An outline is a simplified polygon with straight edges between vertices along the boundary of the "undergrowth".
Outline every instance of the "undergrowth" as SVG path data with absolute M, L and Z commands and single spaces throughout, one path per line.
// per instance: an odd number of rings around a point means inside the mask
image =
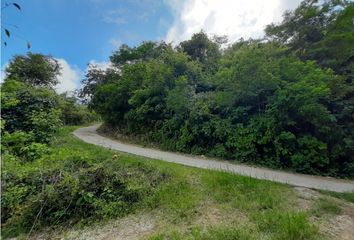
M 309 221 L 307 213 L 297 211 L 293 205 L 294 194 L 289 186 L 218 171 L 198 169 L 116 152 L 82 142 L 70 134 L 76 127 L 64 127 L 60 131 L 49 153 L 31 162 L 23 162 L 13 157 L 4 156 L 2 172 L 2 234 L 3 238 L 28 235 L 46 228 L 81 226 L 106 219 L 119 218 L 132 213 L 137 214 L 141 211 L 154 211 L 160 213 L 162 226 L 167 226 L 152 234 L 148 239 L 257 239 L 261 237 L 267 239 L 312 239 L 318 237 L 318 228 Z M 220 211 L 220 218 L 217 223 L 209 226 L 197 223 L 209 212 L 209 204 Z M 242 214 L 242 218 L 237 217 L 238 212 Z

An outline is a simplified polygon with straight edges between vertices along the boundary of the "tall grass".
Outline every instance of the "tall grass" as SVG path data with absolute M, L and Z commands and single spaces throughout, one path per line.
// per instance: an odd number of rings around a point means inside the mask
M 79 194 L 88 206 L 93 206 L 89 215 L 70 215 L 60 206 L 67 207 L 62 201 L 66 200 L 66 195 L 56 198 L 52 205 L 57 207 L 56 214 L 65 214 L 56 222 L 46 222 L 45 215 L 40 215 L 42 224 L 37 226 L 35 230 L 40 232 L 42 227 L 49 226 L 62 226 L 66 220 L 72 223 L 87 224 L 105 219 L 116 218 L 132 213 L 137 214 L 142 211 L 153 211 L 158 213 L 159 219 L 159 228 L 149 239 L 297 239 L 312 239 L 318 237 L 318 229 L 310 222 L 307 214 L 297 210 L 293 204 L 294 195 L 291 188 L 287 185 L 264 181 L 220 171 L 206 170 L 120 153 L 118 158 L 113 157 L 116 152 L 82 142 L 71 134 L 75 127 L 65 127 L 60 131 L 49 155 L 43 158 L 24 164 L 12 161 L 5 165 L 3 172 L 15 176 L 22 176 L 24 181 L 11 183 L 15 189 L 25 184 L 29 186 L 31 177 L 44 171 L 60 171 L 70 175 L 65 182 L 60 182 L 61 189 L 73 193 L 66 188 L 80 187 L 80 181 L 78 177 L 90 182 Z M 14 236 L 28 233 L 28 228 L 19 228 L 18 224 L 4 223 L 2 231 L 4 237 Z M 21 209 L 37 197 L 29 191 L 20 203 L 13 200 L 13 209 Z M 212 208 L 216 209 L 220 215 L 214 221 L 209 223 L 206 216 L 211 213 Z M 112 178 L 116 178 L 120 180 L 124 188 L 120 189 L 114 186 Z M 89 189 L 93 183 L 103 192 L 95 192 Z M 90 176 L 95 177 L 99 176 L 102 182 L 93 181 Z M 20 215 L 23 221 L 29 221 L 33 218 L 26 219 L 26 215 Z M 53 216 L 49 207 L 47 216 Z M 102 173 L 107 174 L 101 176 L 101 169 L 105 169 Z M 124 203 L 131 200 L 131 204 Z M 110 201 L 117 198 L 121 200 Z M 81 213 L 74 211 L 70 213 Z M 91 201 L 96 204 L 91 205 Z

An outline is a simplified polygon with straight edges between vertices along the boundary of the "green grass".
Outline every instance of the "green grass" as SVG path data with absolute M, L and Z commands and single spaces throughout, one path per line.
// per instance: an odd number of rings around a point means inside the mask
M 341 213 L 341 208 L 342 207 L 338 206 L 338 203 L 332 199 L 321 197 L 315 203 L 315 205 L 312 211 L 315 216 L 320 217 L 324 215 L 337 215 Z
M 148 240 L 162 240 L 166 239 L 177 240 L 191 239 L 196 240 L 239 240 L 237 239 L 244 240 L 254 240 L 258 239 L 259 235 L 255 233 L 249 228 L 240 228 L 232 226 L 219 226 L 217 227 L 210 227 L 204 230 L 199 227 L 194 227 L 187 233 L 183 233 L 179 231 L 172 231 L 168 233 L 159 233 L 152 236 L 148 237 Z
M 39 211 L 18 211 L 30 206 L 38 206 L 35 202 L 40 200 L 40 193 L 34 193 L 33 187 L 38 177 L 55 172 L 64 177 L 55 184 L 48 184 L 45 198 L 54 199 L 52 204 L 56 209 L 47 208 L 45 213 L 39 215 L 39 223 L 34 229 L 39 232 L 44 227 L 55 227 L 86 225 L 91 222 L 120 217 L 141 212 L 155 212 L 159 217 L 157 230 L 150 234 L 146 239 L 291 239 L 315 239 L 319 237 L 318 228 L 310 222 L 308 213 L 299 211 L 294 204 L 294 194 L 292 188 L 286 185 L 254 179 L 219 171 L 206 170 L 120 153 L 118 159 L 112 159 L 116 152 L 82 142 L 70 134 L 76 127 L 65 127 L 60 131 L 49 155 L 29 163 L 20 163 L 15 160 L 5 161 L 2 176 L 14 181 L 5 191 L 11 217 L 3 223 L 2 233 L 4 238 L 29 233 L 27 222 L 33 223 L 33 214 Z M 56 196 L 58 191 L 80 196 L 80 200 L 93 209 L 85 216 L 79 214 L 80 202 L 68 213 L 65 208 L 71 208 L 70 204 L 61 204 L 66 194 Z M 321 211 L 335 212 L 335 206 L 321 204 Z M 99 194 L 93 190 L 85 190 L 92 185 L 102 189 Z M 122 185 L 118 186 L 112 185 L 112 178 L 117 178 Z M 91 182 L 77 192 L 85 181 Z M 100 176 L 101 170 L 110 175 Z M 97 178 L 94 182 L 91 178 Z
M 336 192 L 327 191 L 321 190 L 323 191 L 319 191 L 323 194 L 330 196 L 347 201 L 353 203 L 354 203 L 354 192 L 346 192 L 342 193 Z

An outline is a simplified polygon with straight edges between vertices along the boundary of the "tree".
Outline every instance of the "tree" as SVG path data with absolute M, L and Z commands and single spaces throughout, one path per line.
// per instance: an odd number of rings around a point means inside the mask
M 217 68 L 217 62 L 221 55 L 220 50 L 220 45 L 216 42 L 210 40 L 206 33 L 202 31 L 198 32 L 200 33 L 193 34 L 192 39 L 184 41 L 180 43 L 180 49 L 193 59 L 202 63 L 204 68 L 207 72 L 214 73 Z M 224 42 L 219 38 L 215 37 L 216 41 Z
M 61 115 L 60 118 L 65 125 L 81 125 L 83 124 L 92 122 L 99 119 L 95 113 L 89 111 L 87 105 L 85 104 L 80 103 L 80 99 L 76 96 L 74 95 L 70 95 L 66 92 L 61 94 L 58 97 L 58 109 L 62 110 L 61 111 Z
M 267 36 L 272 39 L 279 41 L 285 44 L 288 44 L 292 51 L 296 52 L 301 56 L 305 55 L 312 45 L 323 39 L 326 33 L 326 30 L 330 23 L 334 21 L 342 9 L 350 3 L 350 2 L 333 0 L 325 1 L 320 4 L 318 0 L 305 0 L 293 11 L 289 11 L 285 12 L 283 21 L 279 24 L 271 24 L 266 27 L 265 31 Z
M 347 76 L 348 80 L 352 81 L 354 77 L 354 26 L 353 22 L 354 10 L 354 4 L 352 4 L 347 6 L 340 12 L 336 18 L 326 29 L 326 33 L 322 40 L 314 44 L 312 48 L 308 50 L 308 54 L 309 58 L 317 61 L 317 63 L 324 67 L 329 67 L 333 69 L 336 73 Z
M 354 13 L 354 2 L 343 0 L 330 0 L 321 2 L 317 0 L 305 0 L 294 11 L 285 13 L 283 22 L 279 24 L 271 24 L 267 26 L 265 30 L 268 38 L 279 42 L 288 46 L 290 51 L 304 60 L 315 60 L 320 66 L 333 69 L 336 73 L 344 76 L 349 82 L 353 81 L 354 73 L 354 34 L 353 21 L 352 17 Z
M 103 116 L 106 125 L 123 134 L 127 134 L 145 141 L 152 142 L 170 150 L 199 154 L 204 154 L 272 167 L 291 169 L 297 172 L 348 177 L 354 177 L 354 99 L 354 86 L 352 81 L 353 65 L 353 29 L 352 24 L 353 6 L 345 1 L 334 1 L 319 2 L 315 0 L 305 0 L 295 11 L 286 13 L 284 21 L 278 25 L 273 24 L 267 27 L 268 41 L 261 39 L 240 40 L 226 49 L 221 49 L 220 45 L 224 43 L 223 38 L 210 39 L 204 32 L 194 34 L 191 39 L 185 41 L 175 48 L 145 41 L 139 46 L 131 48 L 124 45 L 110 57 L 119 69 L 114 78 L 98 74 L 93 80 L 92 100 L 89 105 Z
M 110 67 L 106 69 L 101 69 L 97 66 L 89 63 L 87 72 L 84 79 L 83 78 L 82 83 L 83 87 L 80 89 L 79 93 L 79 97 L 83 98 L 85 101 L 89 101 L 89 100 L 98 88 L 101 85 L 110 82 L 118 81 L 120 77 L 119 71 L 115 69 Z
M 125 64 L 134 63 L 140 60 L 144 60 L 156 58 L 160 55 L 166 50 L 171 48 L 171 45 L 164 43 L 166 42 L 157 43 L 159 42 L 145 41 L 147 42 L 142 42 L 139 46 L 135 47 L 129 47 L 129 46 L 125 44 L 121 45 L 119 49 L 113 53 L 110 57 L 111 62 L 117 67 L 119 68 Z
M 57 77 L 60 73 L 61 68 L 57 60 L 52 57 L 41 54 L 29 52 L 27 55 L 18 55 L 13 58 L 10 62 L 8 66 L 5 70 L 8 79 L 15 79 L 19 81 L 23 82 L 32 86 L 36 86 L 45 87 L 43 86 L 51 87 L 55 86 L 58 82 Z
M 16 56 L 10 61 L 9 65 L 6 69 L 7 74 L 4 82 L 1 87 L 2 94 L 1 97 L 2 107 L 1 112 L 5 125 L 4 131 L 11 134 L 20 131 L 27 132 L 33 134 L 35 141 L 39 142 L 48 143 L 58 129 L 61 123 L 60 118 L 61 114 L 58 108 L 58 96 L 52 87 L 57 83 L 57 75 L 60 74 L 60 67 L 57 61 L 51 57 L 40 54 L 29 53 L 25 56 L 21 55 Z
M 29 132 L 33 133 L 37 142 L 49 143 L 54 134 L 58 129 L 61 123 L 60 118 L 60 111 L 57 107 L 58 99 L 54 90 L 46 87 L 33 87 L 22 82 L 10 79 L 6 79 L 1 88 L 2 93 L 1 98 L 1 102 L 3 103 L 1 111 L 2 119 L 5 123 L 4 132 L 13 133 L 17 131 Z
M 262 113 L 266 109 L 269 98 L 281 84 L 281 79 L 278 72 L 280 58 L 285 50 L 284 48 L 272 43 L 266 43 L 251 42 L 243 44 L 239 47 L 232 46 L 220 60 L 219 71 L 212 77 L 212 82 L 216 89 L 215 93 L 219 104 L 230 108 L 235 107 L 247 107 L 249 113 Z

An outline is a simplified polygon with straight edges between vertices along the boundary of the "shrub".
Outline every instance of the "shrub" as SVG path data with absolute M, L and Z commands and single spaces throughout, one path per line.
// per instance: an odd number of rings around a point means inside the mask
M 45 155 L 49 153 L 50 151 L 49 147 L 45 144 L 33 142 L 30 145 L 22 147 L 21 150 L 21 158 L 25 160 L 26 161 L 33 161 L 40 158 Z
M 91 122 L 99 120 L 98 115 L 94 112 L 89 110 L 86 105 L 78 104 L 79 100 L 74 96 L 69 96 L 64 93 L 59 96 L 59 100 L 58 107 L 61 111 L 61 118 L 62 122 L 66 125 L 80 125 Z
M 27 123 L 30 127 L 32 132 L 33 132 L 36 141 L 44 143 L 48 143 L 51 141 L 55 134 L 58 130 L 62 123 L 60 119 L 60 114 L 61 114 L 60 110 L 52 109 L 48 111 L 33 111 L 29 114 L 29 118 L 27 122 Z
M 81 156 L 74 155 L 65 159 L 54 159 L 59 156 L 50 156 L 35 165 L 22 166 L 14 164 L 16 160 L 7 159 L 8 164 L 2 180 L 3 199 L 2 206 L 2 219 L 3 227 L 7 229 L 4 235 L 11 236 L 14 229 L 21 229 L 26 232 L 34 225 L 38 227 L 58 224 L 69 221 L 74 222 L 82 220 L 88 221 L 92 218 L 107 218 L 124 215 L 133 211 L 141 202 L 144 196 L 152 194 L 156 187 L 166 178 L 165 174 L 147 165 L 141 166 L 124 166 L 120 163 L 109 158 L 98 164 L 93 164 L 91 159 Z M 60 163 L 52 166 L 47 163 L 54 162 Z
M 16 131 L 17 132 L 10 133 L 6 132 L 2 134 L 2 143 L 1 141 L 2 147 L 3 145 L 2 151 L 7 151 L 17 156 L 21 156 L 22 152 L 22 149 L 30 144 L 34 141 L 34 135 L 32 132 Z

